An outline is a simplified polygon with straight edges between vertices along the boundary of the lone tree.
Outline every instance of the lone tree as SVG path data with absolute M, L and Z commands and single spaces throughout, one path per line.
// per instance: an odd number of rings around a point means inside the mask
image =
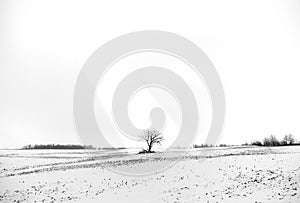
M 150 153 L 153 152 L 152 149 L 155 143 L 156 144 L 161 144 L 161 143 L 164 139 L 162 133 L 154 129 L 146 129 L 148 130 L 144 130 L 139 137 L 140 139 L 140 141 L 145 141 L 147 145 L 147 149 L 142 152 Z

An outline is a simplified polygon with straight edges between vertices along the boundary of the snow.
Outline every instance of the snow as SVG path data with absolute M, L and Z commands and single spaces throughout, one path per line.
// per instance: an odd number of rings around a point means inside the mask
M 154 158 L 149 155 L 137 155 L 134 151 L 126 152 L 126 150 L 92 150 L 88 151 L 82 150 L 0 150 L 0 202 L 92 202 L 231 202 L 300 202 L 299 186 L 300 182 L 300 146 L 292 147 L 276 147 L 272 148 L 256 147 L 234 147 L 193 149 L 183 158 L 167 169 L 153 175 L 143 176 L 125 176 L 113 172 L 107 168 L 116 170 L 128 168 L 132 171 L 138 171 L 143 168 L 152 168 L 158 165 L 169 165 L 176 160 L 177 152 L 157 153 Z M 206 150 L 209 154 L 202 154 Z M 156 159 L 159 155 L 163 159 Z

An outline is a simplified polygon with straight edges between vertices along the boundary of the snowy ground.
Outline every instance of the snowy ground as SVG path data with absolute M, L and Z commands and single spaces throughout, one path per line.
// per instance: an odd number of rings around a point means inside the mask
M 132 152 L 128 153 L 121 151 L 93 151 L 87 152 L 79 150 L 0 150 L 0 202 L 66 202 L 70 201 L 85 202 L 231 202 L 296 202 L 300 202 L 300 147 L 290 147 L 263 148 L 257 147 L 242 147 L 203 149 L 202 150 L 209 150 L 210 154 L 203 157 L 201 149 L 195 149 L 189 152 L 184 158 L 168 169 L 154 175 L 138 177 L 120 175 L 107 170 L 108 167 L 115 169 L 126 168 L 133 170 L 164 163 L 172 163 L 176 159 L 177 153 L 170 153 L 162 159 L 153 158 L 147 155 L 138 155 Z

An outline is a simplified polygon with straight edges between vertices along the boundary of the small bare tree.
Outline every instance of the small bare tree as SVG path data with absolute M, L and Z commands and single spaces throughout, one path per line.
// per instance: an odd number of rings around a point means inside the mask
M 293 145 L 295 143 L 295 139 L 293 135 L 291 134 L 287 135 L 285 135 L 284 139 L 283 137 L 283 142 L 288 145 Z
M 152 149 L 155 143 L 156 144 L 161 144 L 161 143 L 164 139 L 162 133 L 154 129 L 146 129 L 148 130 L 144 130 L 139 137 L 140 137 L 140 141 L 145 141 L 147 145 L 147 149 L 143 151 L 149 153 L 153 152 Z
M 268 138 L 264 138 L 263 143 L 264 146 L 279 146 L 280 144 L 280 143 L 276 137 L 275 135 L 272 135 Z

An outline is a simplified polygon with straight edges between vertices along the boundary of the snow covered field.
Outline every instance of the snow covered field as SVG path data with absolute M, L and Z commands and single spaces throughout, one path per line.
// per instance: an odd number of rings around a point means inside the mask
M 161 159 L 154 158 L 150 155 L 139 155 L 134 152 L 126 152 L 126 150 L 112 150 L 104 151 L 90 150 L 88 154 L 85 150 L 0 150 L 0 202 L 109 202 L 254 202 L 300 202 L 300 146 L 292 147 L 276 147 L 272 148 L 256 147 L 234 147 L 195 149 L 191 150 L 185 157 L 173 166 L 161 172 L 154 175 L 139 177 L 119 175 L 107 169 L 108 167 L 116 169 L 121 167 L 126 168 L 136 169 L 166 162 L 173 162 L 177 152 L 171 153 Z M 209 150 L 209 155 L 201 156 L 201 150 Z

